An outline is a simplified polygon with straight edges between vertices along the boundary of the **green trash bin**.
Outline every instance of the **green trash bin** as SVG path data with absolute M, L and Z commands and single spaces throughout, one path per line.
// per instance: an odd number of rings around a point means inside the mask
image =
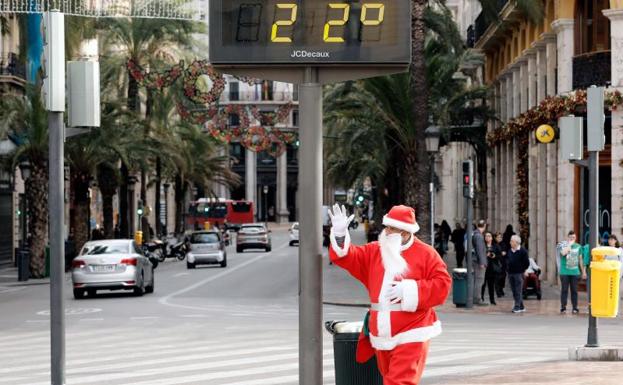
M 466 306 L 467 302 L 467 268 L 456 268 L 452 272 L 453 287 L 452 285 L 453 292 L 453 303 L 458 307 L 462 307 Z
M 45 249 L 45 272 L 44 277 L 46 278 L 50 277 L 50 247 L 48 244 Z
M 376 356 L 363 364 L 356 363 L 356 353 L 358 337 L 362 328 L 362 322 L 327 321 L 324 327 L 333 335 L 334 349 L 335 385 L 383 385 L 383 380 L 377 366 Z

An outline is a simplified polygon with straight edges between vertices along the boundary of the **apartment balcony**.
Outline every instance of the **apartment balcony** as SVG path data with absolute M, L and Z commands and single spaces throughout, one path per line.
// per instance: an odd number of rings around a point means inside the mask
M 584 89 L 593 85 L 598 86 L 605 86 L 611 82 L 611 51 L 599 51 L 597 52 L 591 52 L 576 56 L 573 59 L 573 89 Z
M 486 45 L 488 41 L 493 40 L 498 37 L 499 24 L 497 21 L 485 16 L 485 12 L 481 12 L 476 19 L 474 23 L 474 47 L 479 48 L 483 48 L 483 45 Z M 515 1 L 505 0 L 497 0 L 495 11 L 501 20 L 511 20 L 517 17 L 519 12 L 516 7 Z
M 0 84 L 9 84 L 18 87 L 23 88 L 26 83 L 26 67 L 25 63 L 21 62 L 18 58 L 17 54 L 11 53 L 6 56 L 0 56 Z
M 246 91 L 244 92 L 231 92 L 222 94 L 220 100 L 221 103 L 238 103 L 243 104 L 247 103 L 262 104 L 283 104 L 289 102 L 294 102 L 298 101 L 298 93 L 296 92 L 279 91 L 275 92 L 264 92 L 260 91 L 256 92 L 252 91 Z

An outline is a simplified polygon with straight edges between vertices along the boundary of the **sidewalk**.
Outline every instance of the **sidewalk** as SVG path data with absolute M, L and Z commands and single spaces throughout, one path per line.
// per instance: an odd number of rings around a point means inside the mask
M 4 267 L 0 269 L 0 287 L 10 287 L 23 286 L 46 285 L 50 284 L 49 278 L 37 279 L 31 278 L 27 281 L 18 282 L 18 275 L 17 268 L 13 267 Z

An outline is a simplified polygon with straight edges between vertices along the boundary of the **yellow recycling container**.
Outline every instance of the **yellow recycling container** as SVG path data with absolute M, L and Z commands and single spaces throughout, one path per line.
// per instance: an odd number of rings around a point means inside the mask
M 608 257 L 614 257 L 618 258 L 620 252 L 619 249 L 611 247 L 598 247 L 591 250 L 592 260 L 590 265 L 591 271 L 591 311 L 593 316 L 612 318 L 617 316 L 619 300 L 619 282 L 621 263 L 617 260 L 609 260 Z
M 143 232 L 141 231 L 136 231 L 134 237 L 134 239 L 137 245 L 141 246 L 143 241 Z

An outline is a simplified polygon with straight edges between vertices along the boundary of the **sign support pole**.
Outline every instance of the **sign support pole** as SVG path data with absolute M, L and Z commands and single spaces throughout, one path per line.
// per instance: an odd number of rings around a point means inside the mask
M 300 193 L 300 233 L 306 235 L 300 239 L 299 258 L 299 385 L 322 385 L 323 380 L 322 357 L 323 352 L 322 335 L 322 228 L 320 208 L 322 204 L 322 88 L 318 81 L 318 68 L 305 67 L 304 83 L 299 86 L 300 114 L 300 164 L 298 184 Z

